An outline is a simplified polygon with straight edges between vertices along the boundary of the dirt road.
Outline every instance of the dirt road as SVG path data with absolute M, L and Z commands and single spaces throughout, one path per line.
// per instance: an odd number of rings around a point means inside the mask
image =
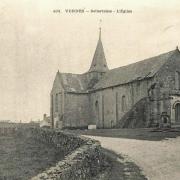
M 119 154 L 121 154 L 127 156 L 126 158 L 128 158 L 139 166 L 148 179 L 153 180 L 179 180 L 180 178 L 180 137 L 175 138 L 166 140 L 159 141 L 155 141 L 139 140 L 131 139 L 115 138 L 107 137 L 87 136 L 93 138 L 100 141 L 102 146 Z

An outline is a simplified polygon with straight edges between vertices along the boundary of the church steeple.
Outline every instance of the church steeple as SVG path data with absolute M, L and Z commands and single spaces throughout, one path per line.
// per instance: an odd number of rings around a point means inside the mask
M 106 60 L 103 47 L 101 39 L 101 26 L 99 29 L 99 38 L 96 48 L 93 58 L 91 66 L 89 70 L 89 72 L 106 72 L 108 69 Z

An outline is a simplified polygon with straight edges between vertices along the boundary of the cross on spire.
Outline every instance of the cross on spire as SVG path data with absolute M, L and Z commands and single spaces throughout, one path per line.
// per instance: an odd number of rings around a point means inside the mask
M 99 23 L 99 39 L 101 39 L 101 26 L 102 20 L 100 18 Z

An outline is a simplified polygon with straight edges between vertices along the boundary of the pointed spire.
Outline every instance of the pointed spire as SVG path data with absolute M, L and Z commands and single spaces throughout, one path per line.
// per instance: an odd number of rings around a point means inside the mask
M 99 29 L 99 38 L 96 48 L 93 58 L 91 66 L 89 70 L 89 72 L 106 72 L 108 69 L 106 60 L 103 47 L 101 39 L 101 26 Z

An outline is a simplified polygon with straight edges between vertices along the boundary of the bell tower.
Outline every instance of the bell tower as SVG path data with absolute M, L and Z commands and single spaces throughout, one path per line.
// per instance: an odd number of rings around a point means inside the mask
M 101 26 L 99 29 L 99 38 L 96 48 L 93 58 L 90 68 L 88 72 L 96 72 L 103 73 L 107 71 L 108 69 L 108 68 L 104 52 L 104 49 L 102 44 L 101 35 Z
M 101 26 L 99 29 L 99 37 L 98 41 L 93 58 L 90 68 L 87 73 L 89 81 L 88 86 L 89 89 L 93 88 L 93 87 L 102 77 L 109 69 L 107 65 L 107 64 L 106 60 L 103 46 L 101 38 Z

